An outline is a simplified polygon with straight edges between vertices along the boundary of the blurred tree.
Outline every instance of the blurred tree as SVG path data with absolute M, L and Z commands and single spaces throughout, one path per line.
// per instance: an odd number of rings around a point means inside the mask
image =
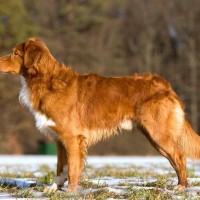
M 20 81 L 19 77 L 8 76 L 0 75 L 0 105 L 1 109 L 0 122 L 1 127 L 0 130 L 0 152 L 5 153 L 23 153 L 24 151 L 27 153 L 34 153 L 37 143 L 37 134 L 34 135 L 33 139 L 27 140 L 35 131 L 33 127 L 33 121 L 31 117 L 26 110 L 26 113 L 19 104 L 18 101 L 18 93 L 20 86 Z M 33 37 L 38 31 L 37 27 L 34 23 L 33 19 L 29 13 L 26 8 L 23 0 L 0 0 L 0 55 L 5 55 L 9 51 L 10 53 L 12 47 L 17 43 L 21 42 L 29 37 Z
M 200 129 L 199 121 L 200 117 L 199 113 L 200 109 L 200 98 L 199 94 L 200 90 L 200 80 L 199 82 L 200 74 L 200 33 L 199 35 L 200 30 L 200 26 L 199 22 L 200 16 L 200 11 L 198 8 L 200 5 L 200 1 L 196 0 L 185 0 L 184 2 L 178 1 L 174 3 L 173 12 L 173 20 L 179 34 L 181 38 L 183 44 L 180 49 L 179 54 L 179 61 L 181 62 L 181 66 L 179 67 L 180 73 L 184 75 L 184 78 L 179 86 L 183 86 L 188 95 L 189 107 L 190 108 L 189 112 L 191 113 L 190 118 L 194 128 L 196 130 Z M 178 17 L 175 13 L 179 12 Z
M 172 57 L 172 48 L 170 40 L 170 36 L 168 32 L 168 25 L 165 16 L 165 12 L 167 5 L 159 0 L 147 1 L 143 0 L 139 1 L 135 0 L 128 0 L 127 3 L 124 21 L 124 30 L 123 34 L 125 55 L 127 60 L 127 65 L 138 66 L 131 69 L 130 70 L 134 71 L 145 72 L 147 71 L 157 73 L 161 73 L 161 67 L 163 63 L 169 61 Z
M 33 22 L 27 12 L 22 0 L 8 0 L 10 1 L 4 0 L 0 0 L 0 49 L 2 50 L 6 50 L 4 49 L 9 48 L 18 42 L 23 40 L 29 36 L 35 34 L 37 31 L 36 26 L 34 26 Z M 3 54 L 3 51 L 0 52 Z
M 189 117 L 195 130 L 198 131 L 199 121 L 200 117 L 199 113 L 200 109 L 199 105 L 200 101 L 199 95 L 200 59 L 200 34 L 199 36 L 200 26 L 198 22 L 200 18 L 200 10 L 199 12 L 200 1 L 196 0 L 187 0 L 183 1 L 179 0 L 175 1 L 171 0 L 171 1 L 166 0 L 162 1 L 156 0 L 149 1 L 143 0 L 138 1 L 136 0 L 128 0 L 127 3 L 124 21 L 124 30 L 123 35 L 124 45 L 124 49 L 126 61 L 129 66 L 129 70 L 133 72 L 150 72 L 162 74 L 165 77 L 173 84 L 173 88 L 180 94 L 183 101 L 187 104 L 186 111 L 190 113 Z
M 108 74 L 114 70 L 109 69 L 105 66 L 111 65 L 117 69 L 122 70 L 116 66 L 123 65 L 122 57 L 120 57 L 119 49 L 120 37 L 119 39 L 120 25 L 120 10 L 125 4 L 121 1 L 113 1 L 104 2 L 99 0 L 95 1 L 90 0 L 84 1 L 73 1 L 61 0 L 57 1 L 53 0 L 51 6 L 55 5 L 56 9 L 52 13 L 49 18 L 53 28 L 59 37 L 52 41 L 53 45 L 60 49 L 59 54 L 55 56 L 68 64 L 75 66 L 78 71 L 83 72 L 88 72 L 95 71 L 102 74 Z M 48 12 L 50 11 L 49 4 L 46 4 Z
M 0 0 L 0 54 L 2 55 L 9 51 L 13 45 L 30 37 L 38 37 L 45 41 L 53 54 L 57 60 L 71 66 L 76 70 L 82 73 L 88 73 L 90 72 L 108 76 L 113 75 L 126 75 L 137 72 L 147 72 L 158 73 L 162 75 L 171 82 L 173 87 L 186 104 L 186 112 L 195 129 L 198 130 L 200 118 L 200 34 L 200 26 L 199 22 L 200 16 L 200 0 L 153 0 L 149 1 L 143 0 L 111 0 L 107 1 L 97 0 L 36 0 L 32 1 L 22 0 Z M 37 148 L 37 141 L 42 137 L 34 127 L 34 121 L 32 116 L 28 113 L 26 109 L 22 109 L 18 102 L 17 97 L 20 86 L 20 81 L 18 77 L 4 75 L 0 75 L 0 152 L 7 153 L 19 152 L 31 153 L 35 153 Z M 102 142 L 89 152 L 105 154 L 105 153 L 132 154 L 136 152 L 139 154 L 152 152 L 143 138 L 137 135 L 133 136 L 129 134 L 113 138 L 108 142 Z M 138 140 L 138 136 L 140 141 L 136 147 L 134 140 Z M 132 150 L 133 142 L 136 151 Z M 108 143 L 110 147 L 104 148 Z

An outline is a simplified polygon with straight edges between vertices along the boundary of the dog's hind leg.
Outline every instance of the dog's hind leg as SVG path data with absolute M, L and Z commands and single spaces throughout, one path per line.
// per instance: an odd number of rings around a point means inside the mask
M 62 173 L 65 173 L 65 180 L 67 177 L 67 153 L 65 148 L 63 144 L 61 143 L 63 142 L 58 141 L 56 142 L 57 146 L 57 175 L 58 177 L 62 175 Z
M 178 185 L 182 187 L 187 186 L 186 165 L 186 158 L 183 150 L 179 142 L 183 130 L 184 114 L 179 104 L 176 104 L 168 100 L 164 99 L 163 101 L 153 102 L 148 102 L 140 111 L 140 124 L 145 134 L 154 147 L 165 157 L 167 158 L 176 172 L 178 177 Z
M 181 189 L 187 186 L 187 182 L 186 165 L 186 158 L 185 156 L 180 150 L 171 138 L 166 139 L 169 141 L 159 141 L 155 143 L 155 140 L 152 138 L 148 137 L 149 141 L 154 144 L 153 146 L 157 149 L 160 154 L 167 158 L 172 166 L 175 170 L 178 177 L 178 185 L 174 188 L 177 189 Z
M 68 176 L 68 172 L 67 157 L 67 153 L 65 148 L 63 144 L 61 143 L 63 142 L 57 141 L 57 177 L 55 178 L 55 182 L 58 186 L 59 188 L 62 187 L 64 183 Z

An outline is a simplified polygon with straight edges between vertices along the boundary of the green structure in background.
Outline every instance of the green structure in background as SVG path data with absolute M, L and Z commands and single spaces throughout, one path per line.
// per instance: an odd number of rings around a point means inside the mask
M 49 142 L 47 143 L 43 141 L 40 141 L 39 143 L 38 154 L 49 155 L 56 155 L 57 153 L 56 144 L 54 143 Z

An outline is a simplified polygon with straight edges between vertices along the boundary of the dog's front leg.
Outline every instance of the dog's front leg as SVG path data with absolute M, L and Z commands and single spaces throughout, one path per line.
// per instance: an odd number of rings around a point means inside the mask
M 67 146 L 68 160 L 68 191 L 76 191 L 77 189 L 80 177 L 80 159 L 78 139 L 77 137 L 71 137 L 66 139 Z
M 86 141 L 84 137 L 80 136 L 73 136 L 71 137 L 65 138 L 65 142 L 68 156 L 68 191 L 77 192 L 79 192 L 80 187 L 78 185 L 80 178 L 81 172 L 84 166 L 84 163 L 86 151 Z

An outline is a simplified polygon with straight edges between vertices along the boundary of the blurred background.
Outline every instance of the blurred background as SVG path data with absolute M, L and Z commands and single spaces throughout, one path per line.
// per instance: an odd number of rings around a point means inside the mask
M 7 54 L 15 44 L 32 37 L 37 37 L 45 41 L 50 50 L 57 60 L 64 63 L 80 73 L 96 73 L 106 76 L 111 76 L 128 75 L 134 73 L 148 72 L 161 74 L 166 79 L 171 82 L 172 86 L 186 105 L 186 116 L 192 124 L 194 129 L 200 133 L 200 16 L 200 0 L 109 0 L 105 1 L 99 0 L 36 0 L 32 1 L 22 0 L 0 0 L 0 56 Z M 20 77 L 0 74 L 0 154 L 34 154 L 43 153 L 48 154 L 55 153 L 55 146 L 37 131 L 34 125 L 34 120 L 32 115 L 18 103 L 18 94 L 21 86 L 20 81 Z M 107 155 L 151 155 L 156 153 L 143 135 L 135 129 L 133 131 L 113 137 L 106 141 L 101 142 L 89 149 L 89 154 Z

